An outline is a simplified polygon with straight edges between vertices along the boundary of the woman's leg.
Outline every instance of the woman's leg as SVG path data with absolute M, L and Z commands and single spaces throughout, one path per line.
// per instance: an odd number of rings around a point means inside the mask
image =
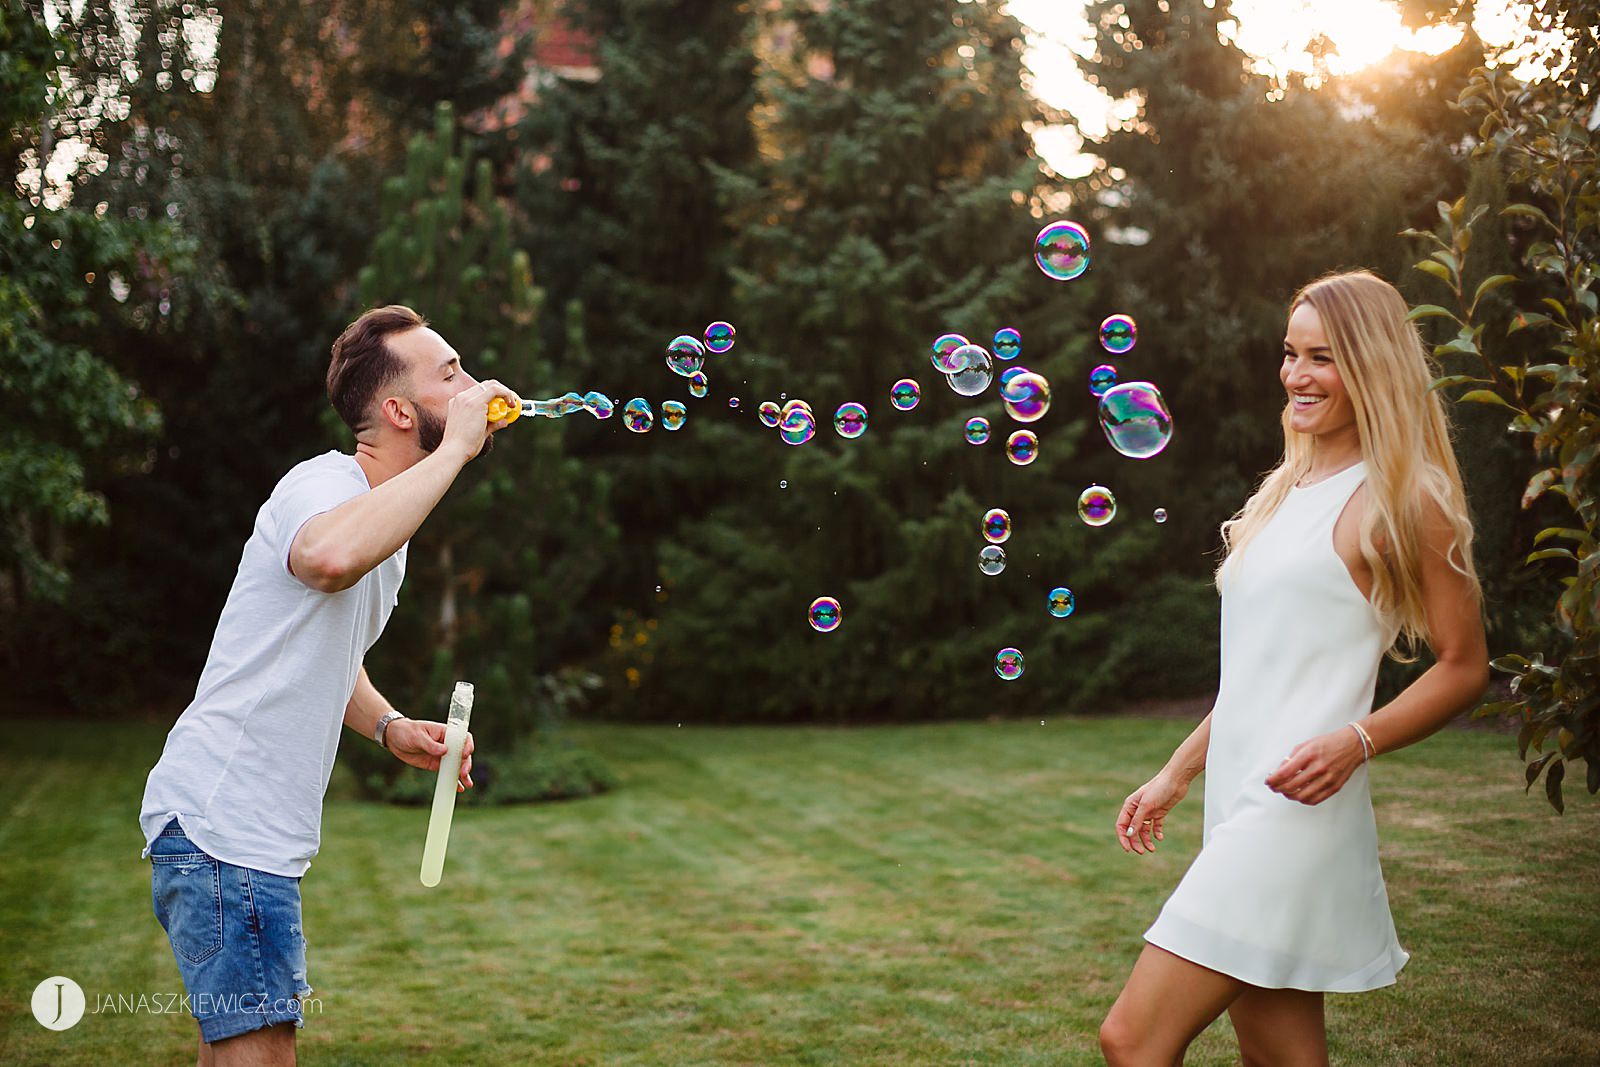
M 1323 993 L 1291 989 L 1267 989 L 1248 986 L 1227 1009 L 1239 1041 L 1244 1067 L 1328 1067 Z
M 1147 943 L 1117 1000 L 1100 1028 L 1100 1045 L 1110 1067 L 1169 1067 L 1180 1063 L 1187 1046 L 1249 986 L 1236 979 L 1191 962 Z

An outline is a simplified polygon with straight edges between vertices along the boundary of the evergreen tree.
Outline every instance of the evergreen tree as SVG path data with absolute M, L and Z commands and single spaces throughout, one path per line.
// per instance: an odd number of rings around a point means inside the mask
M 1099 0 L 1087 8 L 1097 32 L 1096 53 L 1080 63 L 1088 77 L 1113 97 L 1137 100 L 1138 116 L 1094 146 L 1101 166 L 1074 189 L 1097 232 L 1121 236 L 1101 243 L 1096 262 L 1117 306 L 1139 320 L 1140 344 L 1123 362 L 1129 374 L 1149 375 L 1163 387 L 1181 421 L 1172 464 L 1144 468 L 1181 523 L 1181 558 L 1196 560 L 1217 546 L 1217 528 L 1239 505 L 1281 451 L 1282 390 L 1276 376 L 1288 299 L 1299 286 L 1330 270 L 1367 266 L 1400 280 L 1406 253 L 1393 236 L 1431 216 L 1438 196 L 1465 175 L 1459 145 L 1469 130 L 1441 96 L 1441 86 L 1482 56 L 1471 35 L 1453 52 L 1315 86 L 1296 74 L 1278 80 L 1256 71 L 1231 40 L 1235 16 L 1226 0 Z
M 440 710 L 456 679 L 473 680 L 482 712 L 474 721 L 489 799 L 504 799 L 508 788 L 521 800 L 538 795 L 537 784 L 516 779 L 544 771 L 546 755 L 527 752 L 536 736 L 547 744 L 581 681 L 543 678 L 560 664 L 553 658 L 569 616 L 567 600 L 581 600 L 608 558 L 604 541 L 571 526 L 568 515 L 604 515 L 605 481 L 583 477 L 576 462 L 563 457 L 560 424 L 529 416 L 501 435 L 469 466 L 413 539 L 408 556 L 408 586 L 373 657 L 375 677 L 401 706 Z M 510 211 L 496 198 L 491 161 L 476 158 L 470 138 L 458 145 L 453 109 L 440 104 L 432 136 L 417 135 L 409 145 L 405 173 L 385 181 L 381 221 L 369 264 L 359 272 L 360 307 L 404 302 L 425 314 L 475 376 L 536 385 L 550 378 L 534 340 L 544 293 L 533 284 L 527 253 L 514 247 Z M 399 772 L 390 760 L 372 770 Z M 418 789 L 413 774 L 404 796 Z
M 762 72 L 755 115 L 761 165 L 717 175 L 737 233 L 732 319 L 741 331 L 735 350 L 707 360 L 714 389 L 740 395 L 738 410 L 708 400 L 693 444 L 728 493 L 663 547 L 663 605 L 632 713 L 687 718 L 849 719 L 972 715 L 1136 695 L 1120 628 L 1145 610 L 1179 625 L 1193 591 L 1140 581 L 1121 566 L 1156 539 L 1149 500 L 1124 500 L 1137 516 L 1110 530 L 1088 528 L 1075 515 L 1079 491 L 1111 470 L 1084 381 L 1093 360 L 1082 325 L 1093 312 L 1093 281 L 1056 283 L 1031 263 L 1033 237 L 1044 221 L 1037 197 L 1042 177 L 1025 128 L 1044 114 L 1022 88 L 1020 26 L 996 6 L 947 3 L 913 6 L 867 0 L 846 5 L 782 4 L 758 23 Z M 933 338 L 953 330 L 985 346 L 1004 325 L 1022 331 L 1022 363 L 1054 383 L 1053 409 L 1031 428 L 1041 437 L 1039 459 L 1028 467 L 1007 462 L 1004 439 L 1019 426 L 1003 413 L 993 387 L 977 399 L 957 396 L 928 362 Z M 784 394 L 809 400 L 819 421 L 816 440 L 793 448 L 756 422 L 754 407 Z M 1016 527 L 1003 575 L 979 573 L 980 519 L 990 506 L 1007 508 Z M 807 606 L 824 593 L 841 599 L 845 621 L 837 632 L 821 636 L 807 625 Z M 870 428 L 856 441 L 833 433 L 832 413 L 845 400 L 866 404 Z M 1009 688 L 992 673 L 995 653 L 1014 644 L 1028 656 L 1027 683 Z M 1046 592 L 1057 583 L 1073 587 L 1086 611 L 1063 621 L 1046 614 Z M 902 376 L 920 381 L 923 400 L 911 413 L 890 407 L 889 387 Z M 966 418 L 982 414 L 993 424 L 991 441 L 975 448 L 961 434 Z M 1193 660 L 1202 674 L 1213 667 L 1206 634 Z M 1172 682 L 1182 687 L 1185 654 L 1177 651 Z

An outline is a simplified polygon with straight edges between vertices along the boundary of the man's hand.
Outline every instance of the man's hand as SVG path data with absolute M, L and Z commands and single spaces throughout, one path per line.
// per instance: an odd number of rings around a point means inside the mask
M 493 397 L 502 397 L 512 408 L 520 408 L 521 401 L 517 394 L 495 380 L 486 380 L 451 397 L 447 412 L 445 431 L 439 449 L 453 449 L 462 459 L 463 463 L 475 457 L 482 449 L 490 433 L 510 425 L 509 420 L 503 419 L 493 423 L 488 422 L 488 406 Z
M 386 729 L 385 739 L 391 752 L 405 763 L 427 771 L 437 772 L 443 755 L 447 750 L 444 742 L 446 726 L 441 722 L 404 718 L 393 721 Z M 468 731 L 464 744 L 457 791 L 461 792 L 473 786 L 470 774 L 474 742 L 472 734 Z

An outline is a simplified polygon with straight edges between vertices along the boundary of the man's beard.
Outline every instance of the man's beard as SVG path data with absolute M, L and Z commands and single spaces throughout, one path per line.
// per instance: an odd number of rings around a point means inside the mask
M 446 429 L 446 420 L 433 415 L 431 411 L 419 405 L 414 405 L 416 410 L 419 447 L 426 453 L 432 454 L 441 443 Z M 492 451 L 494 446 L 494 434 L 489 434 L 478 454 L 483 454 Z

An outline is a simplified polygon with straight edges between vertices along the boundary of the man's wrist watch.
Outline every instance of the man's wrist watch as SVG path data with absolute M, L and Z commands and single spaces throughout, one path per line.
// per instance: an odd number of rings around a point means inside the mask
M 386 732 L 389 725 L 395 720 L 404 718 L 403 714 L 397 711 L 392 710 L 380 718 L 376 724 L 373 736 L 376 743 L 387 749 Z

